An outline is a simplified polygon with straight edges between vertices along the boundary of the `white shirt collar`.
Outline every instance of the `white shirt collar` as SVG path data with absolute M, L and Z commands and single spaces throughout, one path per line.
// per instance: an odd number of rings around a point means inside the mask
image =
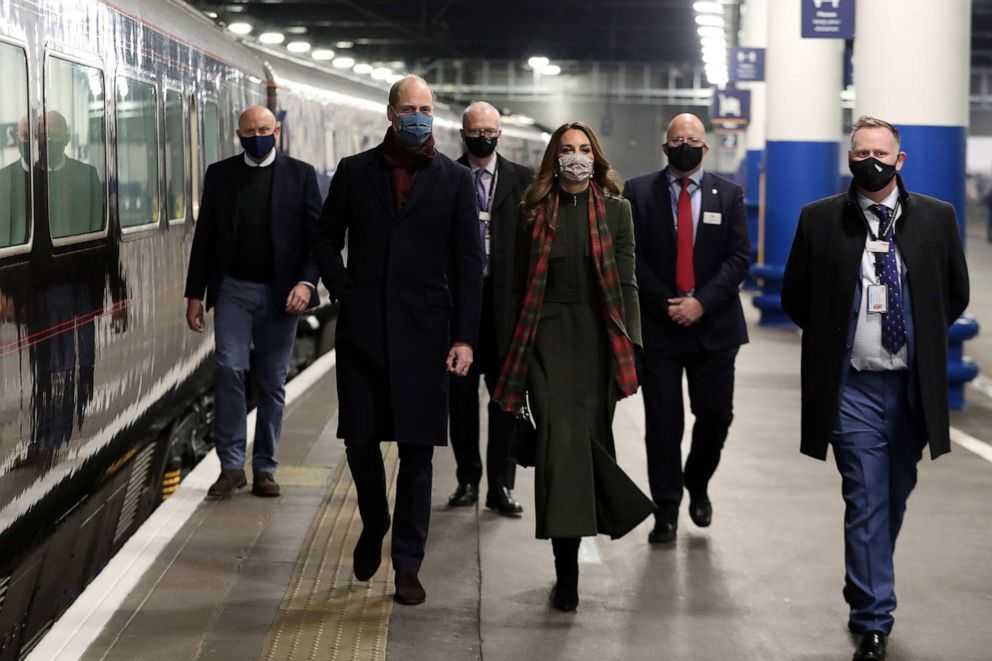
M 857 192 L 857 196 L 860 207 L 866 211 L 876 204 L 882 204 L 892 210 L 895 208 L 899 193 L 898 187 L 896 187 L 880 202 L 876 202 L 863 195 L 860 191 Z
M 486 172 L 491 176 L 495 175 L 498 158 L 496 152 L 494 152 L 489 162 L 481 168 L 470 161 L 469 162 L 472 173 L 475 174 L 480 168 Z
M 245 164 L 251 167 L 265 167 L 271 165 L 276 158 L 277 151 L 274 147 L 262 161 L 257 163 L 245 152 L 244 157 Z

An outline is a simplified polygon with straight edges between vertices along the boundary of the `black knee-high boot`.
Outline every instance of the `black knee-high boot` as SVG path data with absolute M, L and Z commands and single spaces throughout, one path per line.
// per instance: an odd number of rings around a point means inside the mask
M 574 611 L 579 603 L 578 590 L 578 552 L 581 540 L 580 538 L 553 538 L 552 543 L 555 561 L 556 577 L 556 583 L 552 597 L 554 607 L 563 611 Z

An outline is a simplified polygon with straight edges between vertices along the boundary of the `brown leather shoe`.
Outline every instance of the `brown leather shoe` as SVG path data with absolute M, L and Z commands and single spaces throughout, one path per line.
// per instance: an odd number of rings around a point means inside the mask
M 280 496 L 280 488 L 274 479 L 273 473 L 265 472 L 253 472 L 252 494 L 261 497 L 276 497 Z
M 245 473 L 243 469 L 222 469 L 221 473 L 217 480 L 212 484 L 207 493 L 207 498 L 213 500 L 221 500 L 230 498 L 237 490 L 247 485 Z
M 401 572 L 397 571 L 395 575 L 395 591 L 394 600 L 398 603 L 404 605 L 417 605 L 423 603 L 426 598 L 426 593 L 415 572 Z

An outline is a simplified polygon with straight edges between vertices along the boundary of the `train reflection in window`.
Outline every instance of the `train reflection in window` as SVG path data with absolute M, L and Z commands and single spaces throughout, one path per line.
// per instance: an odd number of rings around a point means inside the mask
M 218 106 L 215 101 L 205 101 L 203 108 L 203 149 L 204 167 L 208 166 L 220 160 L 219 147 L 219 115 Z
M 156 113 L 157 105 L 156 87 L 148 83 L 122 77 L 118 78 L 116 106 L 117 126 L 118 198 L 118 208 L 121 228 L 130 228 L 153 224 L 158 221 L 159 195 L 159 168 Z
M 27 244 L 31 225 L 29 209 L 30 197 L 30 138 L 31 130 L 28 114 L 26 61 L 24 51 L 20 48 L 0 42 L 0 77 L 5 83 L 6 94 L 0 106 L 0 192 L 0 249 Z
M 167 216 L 169 220 L 180 221 L 184 219 L 186 202 L 185 192 L 184 169 L 185 160 L 183 112 L 183 101 L 181 93 L 171 90 L 166 90 L 165 100 L 165 154 L 166 204 Z
M 49 223 L 52 238 L 56 240 L 93 234 L 105 230 L 104 185 L 106 181 L 104 85 L 102 72 L 93 67 L 55 57 L 49 57 L 45 96 L 47 110 L 41 139 L 47 151 Z

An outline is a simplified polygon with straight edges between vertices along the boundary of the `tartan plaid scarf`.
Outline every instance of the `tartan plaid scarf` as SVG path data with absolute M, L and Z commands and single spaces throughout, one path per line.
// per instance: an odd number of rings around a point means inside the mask
M 521 408 L 526 391 L 528 363 L 537 332 L 547 279 L 548 260 L 553 238 L 552 227 L 557 227 L 559 204 L 556 194 L 551 223 L 546 217 L 546 207 L 542 205 L 535 219 L 531 239 L 531 250 L 528 272 L 528 286 L 509 350 L 503 364 L 493 399 L 504 411 L 515 411 Z M 591 246 L 597 277 L 602 294 L 603 315 L 608 331 L 610 345 L 615 362 L 614 367 L 619 399 L 636 393 L 638 385 L 632 345 L 624 325 L 624 303 L 614 254 L 612 237 L 606 223 L 605 201 L 601 191 L 595 183 L 591 182 L 588 209 L 588 217 Z

